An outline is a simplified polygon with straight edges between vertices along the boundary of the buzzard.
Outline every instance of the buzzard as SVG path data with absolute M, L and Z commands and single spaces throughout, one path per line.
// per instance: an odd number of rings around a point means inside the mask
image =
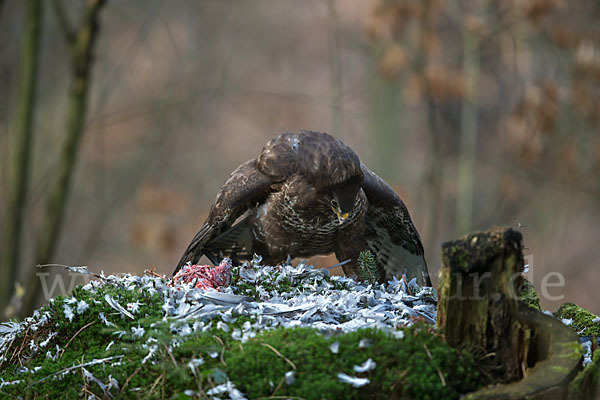
M 338 260 L 351 260 L 342 267 L 347 276 L 359 276 L 358 257 L 361 251 L 368 250 L 375 256 L 377 275 L 383 281 L 406 274 L 409 279 L 414 277 L 420 285 L 431 285 L 424 256 L 424 250 L 418 233 L 403 202 L 387 183 L 366 167 L 350 147 L 326 133 L 310 131 L 297 133 L 286 132 L 270 140 L 257 158 L 245 162 L 234 171 L 218 193 L 204 224 L 192 240 L 175 269 L 174 274 L 188 262 L 195 263 L 204 254 L 216 265 L 220 257 L 226 256 L 236 260 L 249 260 L 256 254 L 262 255 L 264 263 L 273 265 L 287 258 L 306 257 L 334 252 Z

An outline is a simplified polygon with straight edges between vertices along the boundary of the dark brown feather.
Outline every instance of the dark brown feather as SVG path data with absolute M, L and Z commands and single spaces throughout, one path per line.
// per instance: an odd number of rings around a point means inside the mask
M 410 277 L 417 277 L 418 284 L 431 286 L 426 263 L 424 257 L 424 249 L 419 234 L 411 220 L 409 212 L 404 203 L 388 184 L 363 164 L 362 169 L 365 177 L 363 187 L 369 201 L 369 208 L 367 212 L 366 227 L 364 234 L 367 246 L 375 256 L 378 264 L 386 279 L 390 279 L 394 276 L 399 276 L 405 273 Z

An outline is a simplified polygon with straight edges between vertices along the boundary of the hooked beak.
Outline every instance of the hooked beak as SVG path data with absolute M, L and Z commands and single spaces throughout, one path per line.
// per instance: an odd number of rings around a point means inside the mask
M 342 213 L 342 211 L 338 208 L 336 208 L 332 207 L 333 211 L 334 211 L 338 218 L 339 224 L 341 224 L 348 218 L 349 214 L 348 212 Z

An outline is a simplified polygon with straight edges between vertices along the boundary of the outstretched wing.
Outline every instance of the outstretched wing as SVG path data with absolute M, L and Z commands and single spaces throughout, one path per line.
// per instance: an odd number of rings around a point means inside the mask
M 384 274 L 386 280 L 390 280 L 392 276 L 401 277 L 405 272 L 409 280 L 416 276 L 418 285 L 432 286 L 430 280 L 424 256 L 424 249 L 418 233 L 411 220 L 408 210 L 400 198 L 386 182 L 370 170 L 364 164 L 360 164 L 364 175 L 364 182 L 362 187 L 367 197 L 369 204 L 366 217 L 365 237 L 367 247 L 375 255 L 378 265 Z
M 233 171 L 229 178 L 219 191 L 210 211 L 205 223 L 194 237 L 179 262 L 173 274 L 177 273 L 187 262 L 195 263 L 204 254 L 208 255 L 205 245 L 212 240 L 220 236 L 250 207 L 264 200 L 271 191 L 274 180 L 261 172 L 257 168 L 257 163 L 255 159 L 246 162 Z

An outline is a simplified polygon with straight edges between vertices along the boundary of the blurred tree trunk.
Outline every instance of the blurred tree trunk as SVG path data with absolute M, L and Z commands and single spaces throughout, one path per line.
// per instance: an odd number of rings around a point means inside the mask
M 420 23 L 421 28 L 415 66 L 415 71 L 420 75 L 425 87 L 424 93 L 425 97 L 424 101 L 426 106 L 425 113 L 427 124 L 428 145 L 429 150 L 426 156 L 426 163 L 420 197 L 427 199 L 424 203 L 428 205 L 424 243 L 425 249 L 434 249 L 437 239 L 442 203 L 443 166 L 445 162 L 443 151 L 443 133 L 439 127 L 436 103 L 427 73 L 427 67 L 432 61 L 431 47 L 429 43 L 431 39 L 435 34 L 435 22 L 438 10 L 438 0 L 423 1 L 423 11 Z
M 460 144 L 460 153 L 458 161 L 458 181 L 456 211 L 456 229 L 459 236 L 472 229 L 472 214 L 474 190 L 477 129 L 478 96 L 480 63 L 479 46 L 479 40 L 476 33 L 471 31 L 470 26 L 464 26 L 463 31 L 463 70 L 466 86 L 466 91 L 462 102 Z
M 398 153 L 397 143 L 399 138 L 401 129 L 402 113 L 399 85 L 397 79 L 388 79 L 376 74 L 373 80 L 371 88 L 371 104 L 372 130 L 375 136 L 376 155 L 375 162 L 375 167 L 378 175 L 385 179 L 390 179 L 394 178 L 395 172 L 394 163 Z
M 17 116 L 15 132 L 16 143 L 10 184 L 11 186 L 7 204 L 3 249 L 0 267 L 0 317 L 10 316 L 14 311 L 7 310 L 14 290 L 19 262 L 19 256 L 20 242 L 27 195 L 33 134 L 34 116 L 40 48 L 40 39 L 43 21 L 41 0 L 28 0 L 25 5 L 25 16 L 21 54 L 21 69 L 19 85 L 19 99 L 17 107 Z M 0 8 L 5 3 L 0 0 Z
M 47 204 L 46 218 L 38 239 L 35 255 L 35 264 L 49 263 L 53 256 L 59 236 L 64 213 L 70 190 L 70 186 L 85 122 L 91 70 L 93 61 L 93 51 L 99 29 L 98 20 L 100 11 L 107 0 L 88 0 L 80 20 L 77 30 L 73 32 L 69 29 L 66 17 L 62 11 L 61 2 L 56 0 L 54 9 L 71 49 L 71 65 L 73 72 L 69 97 L 67 114 L 66 137 L 62 145 L 59 162 L 56 173 L 57 178 L 51 190 Z M 20 314 L 24 316 L 30 315 L 36 305 L 41 286 L 41 282 L 34 267 L 26 284 L 26 289 L 24 301 Z

